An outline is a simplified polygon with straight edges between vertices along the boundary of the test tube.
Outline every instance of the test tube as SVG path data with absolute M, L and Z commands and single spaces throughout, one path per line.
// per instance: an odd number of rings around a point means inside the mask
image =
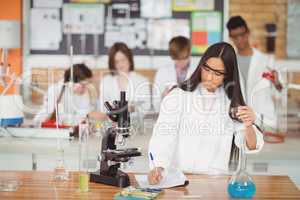
M 88 163 L 88 144 L 89 132 L 88 123 L 87 123 L 84 122 L 79 124 L 79 191 L 82 192 L 88 192 L 89 190 L 89 182 Z

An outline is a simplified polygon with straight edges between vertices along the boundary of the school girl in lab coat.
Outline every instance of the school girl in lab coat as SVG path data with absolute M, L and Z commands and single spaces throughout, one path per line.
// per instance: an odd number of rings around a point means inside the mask
M 99 106 L 101 113 L 95 114 L 91 116 L 99 119 L 103 117 L 107 111 L 103 103 L 107 101 L 111 102 L 120 99 L 120 91 L 126 91 L 126 97 L 129 102 L 129 110 L 132 111 L 139 109 L 140 113 L 145 114 L 150 108 L 150 86 L 149 82 L 146 78 L 139 74 L 134 71 L 134 67 L 133 56 L 132 52 L 125 43 L 118 42 L 113 45 L 110 49 L 109 54 L 109 67 L 110 73 L 106 75 L 102 78 L 100 82 L 99 93 Z
M 35 117 L 34 120 L 38 125 L 48 120 L 56 121 L 57 115 L 59 124 L 63 124 L 68 125 L 72 123 L 78 124 L 87 114 L 93 110 L 91 101 L 90 94 L 92 90 L 89 90 L 91 84 L 92 72 L 88 67 L 83 64 L 75 64 L 73 67 L 73 77 L 74 83 L 72 89 L 70 84 L 71 76 L 71 68 L 67 69 L 64 74 L 64 79 L 50 86 L 47 92 L 44 96 L 43 104 L 41 109 Z
M 244 145 L 247 153 L 252 153 L 260 151 L 264 144 L 262 135 L 253 124 L 255 120 L 255 115 L 252 109 L 245 104 L 242 94 L 240 86 L 236 55 L 233 48 L 230 44 L 222 42 L 210 46 L 203 55 L 197 68 L 190 78 L 174 89 L 165 97 L 162 103 L 159 116 L 154 128 L 152 137 L 149 144 L 149 151 L 153 155 L 153 159 L 154 166 L 150 163 L 152 169 L 148 176 L 150 183 L 155 184 L 161 180 L 163 171 L 172 168 L 177 168 L 185 172 L 210 174 L 211 173 L 227 173 L 229 169 L 229 164 L 230 158 L 235 158 L 232 153 L 236 152 L 237 146 Z M 245 144 L 240 144 L 241 137 L 245 138 Z

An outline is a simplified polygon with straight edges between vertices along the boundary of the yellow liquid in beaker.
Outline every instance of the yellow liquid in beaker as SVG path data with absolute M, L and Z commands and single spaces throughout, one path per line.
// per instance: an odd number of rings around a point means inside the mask
M 79 178 L 79 188 L 80 192 L 88 192 L 89 190 L 89 174 L 87 173 L 80 173 Z

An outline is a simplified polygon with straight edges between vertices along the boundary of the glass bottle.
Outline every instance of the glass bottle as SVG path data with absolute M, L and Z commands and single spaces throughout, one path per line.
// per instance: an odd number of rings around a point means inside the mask
M 228 184 L 227 190 L 231 198 L 252 198 L 256 192 L 256 188 L 255 184 L 249 174 L 247 173 L 246 168 L 247 163 L 245 151 L 245 144 L 246 146 L 244 134 L 242 134 L 241 139 L 241 146 L 239 149 L 239 162 L 238 167 L 236 171 L 232 176 L 229 183 Z

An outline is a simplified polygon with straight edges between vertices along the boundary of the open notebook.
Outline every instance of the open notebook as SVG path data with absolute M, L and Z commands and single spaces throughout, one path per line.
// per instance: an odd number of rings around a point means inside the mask
M 176 169 L 170 169 L 167 174 L 163 174 L 163 178 L 159 184 L 155 185 L 150 185 L 150 182 L 149 184 L 147 175 L 135 175 L 136 180 L 140 188 L 169 188 L 177 186 L 185 186 L 189 184 L 188 180 L 184 174 L 180 170 Z

